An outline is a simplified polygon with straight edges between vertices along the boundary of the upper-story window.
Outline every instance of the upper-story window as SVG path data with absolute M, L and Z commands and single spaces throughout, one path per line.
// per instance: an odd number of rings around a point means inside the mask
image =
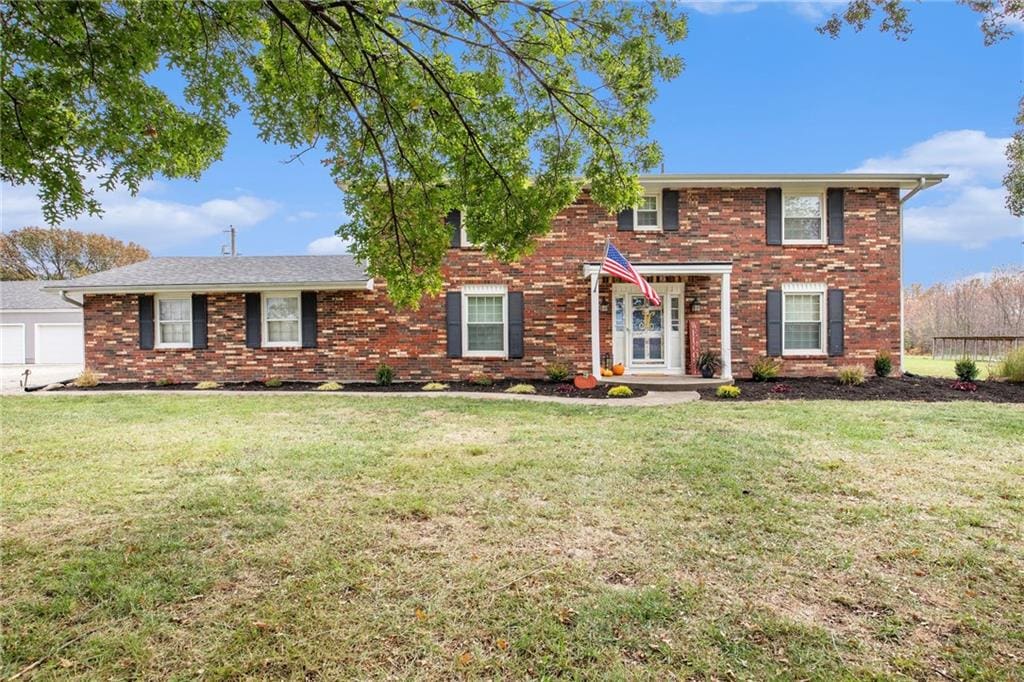
M 192 321 L 191 317 L 192 309 L 191 294 L 184 295 L 159 295 L 156 300 L 156 348 L 192 348 Z
M 660 198 L 656 195 L 647 195 L 642 197 L 639 203 L 634 210 L 634 229 L 638 231 L 649 230 L 660 230 Z
M 825 235 L 823 215 L 824 198 L 822 193 L 802 192 L 783 192 L 783 243 L 798 244 L 819 244 L 824 242 Z
M 466 229 L 466 212 L 464 208 L 460 210 L 460 245 L 464 248 L 474 248 L 476 245 L 468 237 Z

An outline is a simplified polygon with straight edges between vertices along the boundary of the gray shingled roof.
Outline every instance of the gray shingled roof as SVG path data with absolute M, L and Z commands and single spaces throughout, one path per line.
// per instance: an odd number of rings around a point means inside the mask
M 369 279 L 363 266 L 351 255 L 324 255 L 320 256 L 270 256 L 160 257 L 67 281 L 61 288 L 72 291 L 93 289 L 139 291 L 149 287 L 178 287 L 199 286 L 211 288 L 268 285 L 334 285 L 364 283 Z
M 60 285 L 63 281 L 55 280 L 27 280 L 23 281 L 0 281 L 0 310 L 35 310 L 68 309 L 76 310 L 77 307 L 63 300 L 56 292 L 43 290 L 42 286 Z

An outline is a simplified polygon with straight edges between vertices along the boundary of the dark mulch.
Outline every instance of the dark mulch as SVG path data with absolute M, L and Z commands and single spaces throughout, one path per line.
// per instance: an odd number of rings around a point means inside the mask
M 759 401 L 764 400 L 822 399 L 837 400 L 878 400 L 944 402 L 965 400 L 972 401 L 1015 403 L 1024 403 L 1024 385 L 998 381 L 978 381 L 974 392 L 953 389 L 955 380 L 951 379 L 906 375 L 900 378 L 871 378 L 859 386 L 841 386 L 832 378 L 787 378 L 764 382 L 742 379 L 735 382 L 741 390 L 741 395 L 733 400 Z M 716 397 L 714 387 L 699 390 L 703 399 L 728 400 Z
M 556 382 L 504 379 L 485 386 L 463 381 L 455 382 L 443 382 L 449 387 L 447 392 L 456 391 L 490 393 L 501 393 L 511 386 L 526 383 L 533 385 L 538 395 L 574 398 L 607 399 L 608 385 L 602 385 L 590 390 L 579 390 L 570 382 Z M 218 389 L 209 389 L 209 392 L 228 390 L 262 392 L 312 392 L 321 382 L 288 381 L 275 388 L 267 387 L 261 382 L 224 382 Z M 130 383 L 104 383 L 90 388 L 78 388 L 69 384 L 64 389 L 94 391 L 127 390 L 161 391 L 193 389 L 196 384 L 192 382 L 160 385 L 150 382 L 134 382 Z M 340 392 L 350 391 L 393 392 L 421 391 L 426 382 L 398 382 L 385 386 L 370 382 L 344 383 Z M 649 391 L 632 385 L 633 397 L 643 397 Z

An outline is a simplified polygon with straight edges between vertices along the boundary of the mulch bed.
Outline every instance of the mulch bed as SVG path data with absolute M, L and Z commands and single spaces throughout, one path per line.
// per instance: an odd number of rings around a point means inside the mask
M 1013 403 L 1024 403 L 1024 385 L 998 381 L 977 381 L 975 391 L 964 391 L 953 388 L 956 379 L 925 377 L 907 374 L 900 378 L 882 378 L 872 377 L 860 386 L 840 386 L 834 378 L 788 378 L 762 382 L 745 379 L 736 380 L 735 385 L 741 389 L 741 396 L 732 399 L 716 398 L 714 388 L 699 389 L 702 399 L 751 401 L 809 399 L 814 400 L 880 400 L 933 402 L 974 401 Z
M 449 390 L 437 393 L 451 392 L 502 393 L 511 386 L 524 383 L 533 385 L 536 390 L 535 395 L 541 395 L 570 398 L 609 399 L 607 393 L 611 385 L 599 385 L 596 389 L 579 390 L 570 382 L 556 382 L 504 379 L 485 386 L 463 381 L 444 381 Z M 214 392 L 227 390 L 236 391 L 271 392 L 314 392 L 321 382 L 285 381 L 280 387 L 266 387 L 262 382 L 228 382 L 215 389 L 208 389 L 204 392 Z M 161 385 L 150 382 L 133 382 L 129 383 L 103 383 L 93 387 L 79 388 L 67 383 L 64 388 L 70 390 L 100 391 L 121 390 L 164 391 L 169 390 L 192 390 L 196 382 L 189 382 Z M 414 392 L 421 391 L 426 382 L 398 382 L 385 386 L 370 382 L 345 383 L 339 392 L 364 391 L 385 393 L 394 392 Z M 634 398 L 646 395 L 648 390 L 631 385 Z

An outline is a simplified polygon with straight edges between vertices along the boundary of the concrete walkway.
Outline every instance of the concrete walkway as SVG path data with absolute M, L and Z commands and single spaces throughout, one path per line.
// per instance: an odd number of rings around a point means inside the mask
M 645 396 L 627 399 L 594 399 L 522 394 L 446 391 L 429 392 L 421 391 L 404 391 L 386 392 L 364 391 L 283 391 L 277 392 L 269 391 L 199 390 L 114 390 L 92 391 L 67 390 L 23 392 L 15 395 L 34 396 L 85 396 L 159 394 L 167 394 L 181 396 L 227 395 L 238 396 L 290 396 L 315 394 L 360 397 L 389 398 L 393 397 L 435 399 L 449 397 L 488 400 L 513 400 L 579 406 L 610 407 L 637 407 L 668 406 L 697 401 L 701 396 L 695 391 L 678 391 L 650 392 Z

